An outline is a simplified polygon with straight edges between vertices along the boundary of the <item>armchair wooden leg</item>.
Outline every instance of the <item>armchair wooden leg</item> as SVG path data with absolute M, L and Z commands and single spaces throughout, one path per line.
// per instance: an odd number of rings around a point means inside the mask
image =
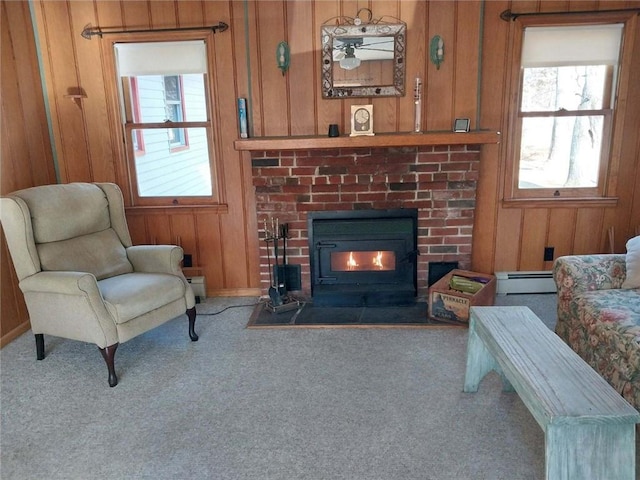
M 189 321 L 189 335 L 191 340 L 196 342 L 199 338 L 195 331 L 196 309 L 197 308 L 193 307 L 186 310 L 186 313 L 188 317 Z
M 115 342 L 115 344 L 108 346 L 104 349 L 100 348 L 99 349 L 107 365 L 109 375 L 108 379 L 110 388 L 111 387 L 117 386 L 118 380 L 115 372 L 114 361 L 115 352 L 119 344 Z
M 35 334 L 37 360 L 43 360 L 45 357 L 44 334 Z

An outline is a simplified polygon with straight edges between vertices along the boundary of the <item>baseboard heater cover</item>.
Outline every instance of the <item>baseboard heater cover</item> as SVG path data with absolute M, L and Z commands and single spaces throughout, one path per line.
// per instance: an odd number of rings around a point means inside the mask
M 557 290 L 551 271 L 517 271 L 515 272 L 496 272 L 497 284 L 497 295 L 533 293 L 555 293 Z
M 206 281 L 204 276 L 196 276 L 192 277 L 186 277 L 187 280 L 191 285 L 194 295 L 200 300 L 204 300 L 206 297 Z

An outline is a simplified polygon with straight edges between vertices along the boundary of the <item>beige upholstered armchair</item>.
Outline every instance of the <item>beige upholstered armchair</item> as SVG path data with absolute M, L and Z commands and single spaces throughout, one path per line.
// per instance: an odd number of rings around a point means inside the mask
M 109 385 L 113 388 L 118 382 L 114 366 L 114 355 L 118 345 L 169 320 L 186 313 L 189 321 L 189 335 L 192 341 L 198 340 L 195 330 L 195 297 L 180 268 L 183 252 L 182 247 L 169 245 L 147 245 L 133 246 L 126 222 L 122 193 L 117 185 L 108 183 L 73 183 L 34 187 L 15 192 L 0 200 L 0 218 L 11 256 L 29 313 L 32 330 L 35 335 L 37 359 L 44 359 L 44 334 L 93 343 L 98 346 L 107 365 Z

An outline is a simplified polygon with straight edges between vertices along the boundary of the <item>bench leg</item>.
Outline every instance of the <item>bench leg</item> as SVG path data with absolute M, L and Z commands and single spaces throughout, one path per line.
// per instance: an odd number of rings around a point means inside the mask
M 634 424 L 612 423 L 613 424 L 561 425 L 548 425 L 545 432 L 546 480 L 633 480 L 635 476 L 635 431 Z
M 493 357 L 475 331 L 475 319 L 471 317 L 469 328 L 466 364 L 466 369 L 464 387 L 463 391 L 467 393 L 477 392 L 480 383 L 486 374 L 493 370 L 501 371 L 500 370 Z

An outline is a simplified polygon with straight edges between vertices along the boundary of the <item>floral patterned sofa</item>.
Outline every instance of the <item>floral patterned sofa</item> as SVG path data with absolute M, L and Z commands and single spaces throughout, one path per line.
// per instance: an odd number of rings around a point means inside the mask
M 556 332 L 562 339 L 602 376 L 632 405 L 640 410 L 640 288 L 628 288 L 626 254 L 563 256 L 554 262 L 553 274 L 558 290 L 558 316 Z

